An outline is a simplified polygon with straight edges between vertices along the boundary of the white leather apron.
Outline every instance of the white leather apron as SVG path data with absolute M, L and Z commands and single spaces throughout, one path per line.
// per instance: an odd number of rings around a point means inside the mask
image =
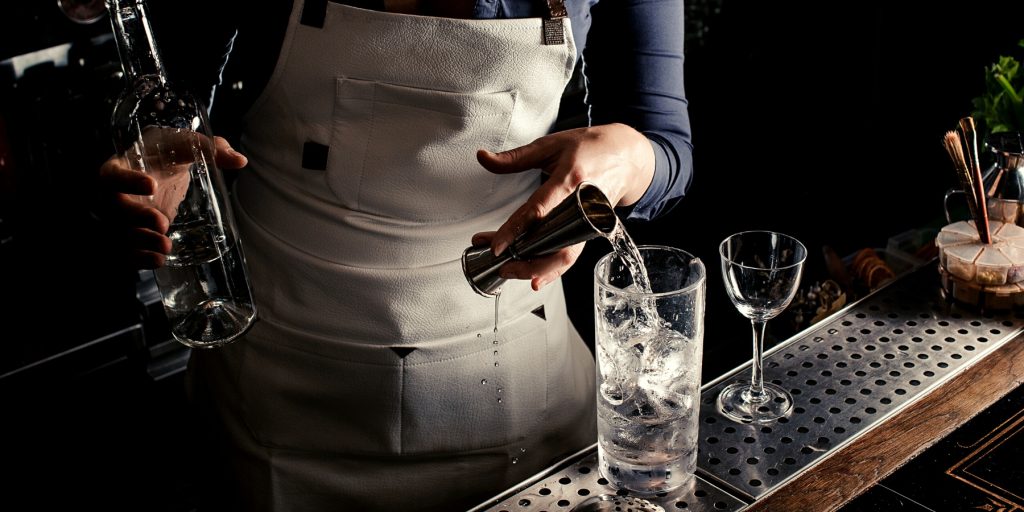
M 561 19 L 566 44 L 542 45 L 542 19 L 464 20 L 376 12 L 330 3 L 321 28 L 301 24 L 303 3 L 296 0 L 279 62 L 266 90 L 249 113 L 242 142 L 250 163 L 236 184 L 237 213 L 261 318 L 245 339 L 222 349 L 195 354 L 190 368 L 194 383 L 208 387 L 234 445 L 246 510 L 456 510 L 476 504 L 595 440 L 593 359 L 567 319 L 559 282 L 533 293 L 525 281 L 509 282 L 502 292 L 498 336 L 494 336 L 494 300 L 475 295 L 462 274 L 460 257 L 474 232 L 497 229 L 539 184 L 537 171 L 498 177 L 476 163 L 475 149 L 504 150 L 531 142 L 550 131 L 576 56 L 568 19 Z

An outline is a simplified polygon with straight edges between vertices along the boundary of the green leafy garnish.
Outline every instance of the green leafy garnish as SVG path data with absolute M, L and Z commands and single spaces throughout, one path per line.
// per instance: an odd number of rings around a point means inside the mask
M 985 68 L 985 90 L 984 94 L 972 100 L 974 108 L 972 115 L 982 126 L 983 133 L 1024 132 L 1024 70 L 1020 61 L 1010 56 L 1000 56 L 997 62 Z M 1024 38 L 1017 44 L 1024 49 Z

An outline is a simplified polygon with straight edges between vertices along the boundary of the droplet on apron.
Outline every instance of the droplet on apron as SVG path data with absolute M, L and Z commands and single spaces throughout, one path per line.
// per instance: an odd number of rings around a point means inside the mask
M 481 381 L 481 385 L 485 385 L 487 384 L 487 380 L 486 379 L 482 379 Z

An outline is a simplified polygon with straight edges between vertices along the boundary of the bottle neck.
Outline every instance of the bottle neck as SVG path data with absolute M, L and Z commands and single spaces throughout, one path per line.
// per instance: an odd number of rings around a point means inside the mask
M 122 66 L 126 79 L 131 83 L 147 75 L 156 77 L 161 83 L 166 82 L 166 76 L 147 15 L 147 9 L 144 0 L 107 0 L 107 7 L 109 11 Z

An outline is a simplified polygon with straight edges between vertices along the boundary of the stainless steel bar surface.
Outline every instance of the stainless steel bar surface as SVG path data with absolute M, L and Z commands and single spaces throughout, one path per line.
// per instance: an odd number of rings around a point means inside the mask
M 935 261 L 915 269 L 768 351 L 764 357 L 765 379 L 789 389 L 796 401 L 792 415 L 769 425 L 735 423 L 716 412 L 717 393 L 735 378 L 749 378 L 750 362 L 702 386 L 697 476 L 693 488 L 647 498 L 667 510 L 740 510 L 796 477 L 919 399 L 1024 331 L 1024 315 L 1012 312 L 978 312 L 947 301 L 942 294 Z M 618 492 L 598 475 L 596 444 L 470 511 L 570 511 L 591 496 Z M 708 340 L 704 342 L 747 344 L 745 340 Z
M 975 312 L 947 301 L 942 295 L 936 263 L 932 262 L 915 270 L 776 347 L 764 358 L 765 378 L 791 391 L 795 403 L 792 415 L 770 425 L 738 424 L 718 413 L 715 401 L 719 391 L 733 379 L 748 376 L 750 364 L 736 369 L 703 387 L 698 467 L 700 473 L 746 501 L 756 500 L 803 472 L 934 389 L 1024 330 L 1020 314 Z M 713 342 L 742 344 L 745 340 L 717 340 Z

